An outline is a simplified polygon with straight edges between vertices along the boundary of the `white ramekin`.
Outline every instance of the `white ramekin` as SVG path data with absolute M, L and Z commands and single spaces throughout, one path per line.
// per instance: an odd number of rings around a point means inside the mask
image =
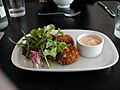
M 95 57 L 99 55 L 102 51 L 104 42 L 104 38 L 100 35 L 95 33 L 84 33 L 86 34 L 82 34 L 77 37 L 77 47 L 79 51 L 81 56 L 89 58 Z M 83 45 L 85 44 L 80 43 L 80 39 L 84 38 L 82 37 L 88 37 L 86 36 L 95 37 L 101 40 L 102 41 L 98 44 L 93 46 L 87 45 Z

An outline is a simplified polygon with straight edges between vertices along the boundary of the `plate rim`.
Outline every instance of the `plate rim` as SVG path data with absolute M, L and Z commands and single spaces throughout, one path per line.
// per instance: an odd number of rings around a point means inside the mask
M 108 36 L 101 32 L 92 30 L 78 29 L 61 29 L 64 33 L 64 31 L 67 32 L 68 31 L 73 32 L 77 32 L 75 31 L 79 32 L 83 31 L 81 32 L 92 32 L 90 33 L 95 32 L 102 35 L 107 39 L 108 39 L 114 49 L 114 51 L 116 54 L 116 60 L 114 60 L 114 62 L 108 65 L 99 67 L 86 68 L 76 69 L 42 69 L 44 68 L 40 69 L 32 68 L 23 67 L 19 65 L 16 65 L 13 59 L 14 58 L 13 55 L 15 52 L 15 48 L 19 47 L 16 45 L 15 46 L 12 52 L 11 59 L 11 60 L 13 64 L 14 65 L 19 68 L 22 69 L 32 71 L 36 71 L 51 72 L 68 72 L 83 71 L 88 71 L 99 70 L 111 67 L 113 66 L 118 62 L 119 58 L 119 54 L 117 50 L 117 49 L 112 41 Z M 24 36 L 17 41 L 19 42 Z

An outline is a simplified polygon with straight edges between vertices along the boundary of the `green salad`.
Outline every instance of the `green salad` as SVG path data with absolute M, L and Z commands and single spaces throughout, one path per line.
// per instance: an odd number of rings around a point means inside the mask
M 22 31 L 24 35 L 25 38 L 22 40 L 24 41 L 16 45 L 23 47 L 22 48 L 22 54 L 32 62 L 34 68 L 35 67 L 39 67 L 39 65 L 43 66 L 47 65 L 48 69 L 49 68 L 51 67 L 51 63 L 50 63 L 53 59 L 54 61 L 57 60 L 57 55 L 58 53 L 63 51 L 63 50 L 68 48 L 69 44 L 67 44 L 63 42 L 58 42 L 56 38 L 54 38 L 60 35 L 63 35 L 63 32 L 58 28 L 57 32 L 54 35 L 53 33 L 55 30 L 55 26 L 52 24 L 49 25 L 45 26 L 42 28 L 32 29 L 30 33 L 28 34 L 30 35 L 26 35 L 24 31 Z M 10 39 L 13 43 L 15 42 Z

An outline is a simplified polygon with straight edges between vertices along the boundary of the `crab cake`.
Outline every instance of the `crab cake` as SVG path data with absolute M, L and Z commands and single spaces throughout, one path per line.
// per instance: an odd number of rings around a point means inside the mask
M 66 65 L 71 64 L 77 61 L 80 57 L 80 55 L 77 49 L 72 45 L 71 44 L 68 48 L 63 51 L 64 52 L 59 53 L 57 57 L 58 57 L 58 63 L 62 65 Z
M 56 37 L 57 41 L 61 42 L 65 42 L 66 44 L 70 44 L 74 45 L 74 43 L 73 38 L 69 35 L 60 35 Z

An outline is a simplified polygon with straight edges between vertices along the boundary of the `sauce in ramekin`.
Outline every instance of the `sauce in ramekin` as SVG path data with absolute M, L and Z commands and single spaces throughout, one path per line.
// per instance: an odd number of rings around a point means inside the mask
M 101 42 L 102 41 L 98 38 L 90 36 L 86 36 L 86 37 L 81 38 L 79 42 L 84 45 L 94 46 L 100 44 Z

